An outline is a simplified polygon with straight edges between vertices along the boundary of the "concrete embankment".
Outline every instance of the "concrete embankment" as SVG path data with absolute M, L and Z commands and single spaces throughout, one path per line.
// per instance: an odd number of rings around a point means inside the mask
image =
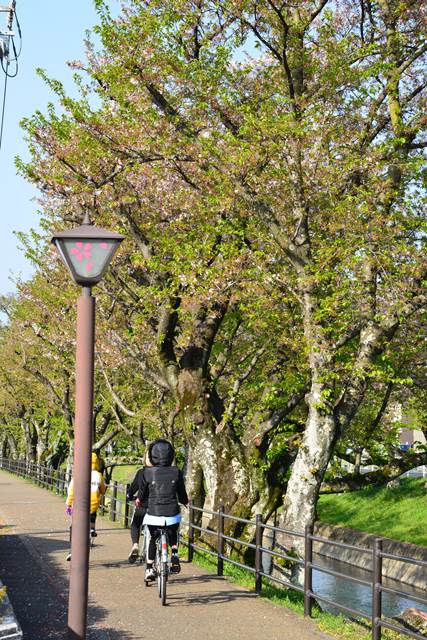
M 0 580 L 0 640 L 22 640 L 23 636 L 22 631 L 15 615 L 14 611 L 7 594 L 6 588 Z
M 377 536 L 350 529 L 322 523 L 315 523 L 314 535 L 334 541 L 356 546 L 361 550 L 348 549 L 321 542 L 314 542 L 314 552 L 326 557 L 333 558 L 367 570 L 372 570 L 374 541 Z M 427 592 L 427 570 L 425 566 L 418 566 L 412 563 L 398 560 L 383 558 L 383 575 L 402 582 Z M 383 552 L 406 558 L 410 558 L 427 562 L 427 547 L 415 545 L 386 538 L 383 538 Z M 362 552 L 361 549 L 368 549 L 370 552 Z

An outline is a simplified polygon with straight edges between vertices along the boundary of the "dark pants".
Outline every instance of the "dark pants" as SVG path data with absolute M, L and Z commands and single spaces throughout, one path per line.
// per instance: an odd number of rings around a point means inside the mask
M 160 534 L 161 528 L 155 525 L 147 525 L 150 533 L 150 540 L 149 542 L 147 559 L 149 562 L 153 562 L 155 558 L 156 548 L 156 540 Z M 167 533 L 169 544 L 173 547 L 177 547 L 178 536 L 179 522 L 171 525 L 166 526 Z
M 131 537 L 132 543 L 139 543 L 139 540 L 144 517 L 146 513 L 146 508 L 135 508 L 131 523 Z
M 90 529 L 93 530 L 95 529 L 95 524 L 97 515 L 97 511 L 90 513 Z M 71 546 L 72 526 L 71 524 L 69 530 L 69 534 L 70 546 Z

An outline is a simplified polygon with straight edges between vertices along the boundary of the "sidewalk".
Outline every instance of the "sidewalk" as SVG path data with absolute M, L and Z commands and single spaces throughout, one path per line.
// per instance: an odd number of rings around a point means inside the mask
M 317 631 L 313 622 L 300 618 L 291 612 L 260 599 L 250 592 L 191 564 L 183 562 L 181 573 L 172 577 L 168 585 L 168 606 L 161 607 L 155 586 L 145 587 L 143 579 L 143 566 L 127 563 L 130 540 L 129 531 L 116 528 L 107 519 L 99 518 L 97 522 L 98 537 L 90 555 L 88 640 L 134 640 L 154 638 L 162 640 L 217 640 L 222 637 L 231 640 L 258 640 L 263 637 L 269 640 L 328 640 L 327 636 Z M 7 585 L 9 596 L 24 633 L 24 640 L 67 640 L 67 597 L 69 566 L 65 559 L 68 549 L 68 521 L 64 514 L 64 502 L 62 498 L 4 471 L 0 471 L 0 579 Z

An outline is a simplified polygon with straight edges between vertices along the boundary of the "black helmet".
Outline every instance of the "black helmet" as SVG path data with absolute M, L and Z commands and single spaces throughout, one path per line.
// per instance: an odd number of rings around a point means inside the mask
M 148 451 L 148 455 L 151 462 L 153 466 L 171 466 L 175 453 L 173 447 L 169 441 L 162 439 L 157 439 L 150 444 Z

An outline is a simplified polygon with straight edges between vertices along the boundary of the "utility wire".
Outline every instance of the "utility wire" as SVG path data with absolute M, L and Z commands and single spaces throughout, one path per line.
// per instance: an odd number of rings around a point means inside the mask
M 7 83 L 9 75 L 8 72 L 9 61 L 8 60 L 6 67 L 5 73 L 4 88 L 3 97 L 2 112 L 1 116 L 0 133 L 0 151 L 1 151 L 3 135 L 4 120 L 7 90 Z M 2 62 L 2 68 L 3 66 L 3 60 Z
M 0 37 L 3 36 L 3 55 L 0 51 L 0 57 L 1 67 L 5 75 L 0 126 L 0 151 L 2 144 L 4 123 L 5 117 L 5 110 L 7 94 L 8 78 L 13 78 L 17 76 L 18 72 L 18 59 L 22 50 L 22 33 L 16 10 L 16 0 L 11 0 L 9 7 L 9 11 L 7 27 L 7 33 L 2 33 L 0 30 Z M 15 44 L 14 35 L 12 32 L 13 20 L 15 19 L 20 41 L 19 44 L 19 51 L 17 51 Z M 9 67 L 12 63 L 15 65 L 13 74 L 9 72 Z M 10 58 L 10 45 L 12 46 L 14 57 Z M 6 60 L 6 66 L 4 66 L 4 60 Z

